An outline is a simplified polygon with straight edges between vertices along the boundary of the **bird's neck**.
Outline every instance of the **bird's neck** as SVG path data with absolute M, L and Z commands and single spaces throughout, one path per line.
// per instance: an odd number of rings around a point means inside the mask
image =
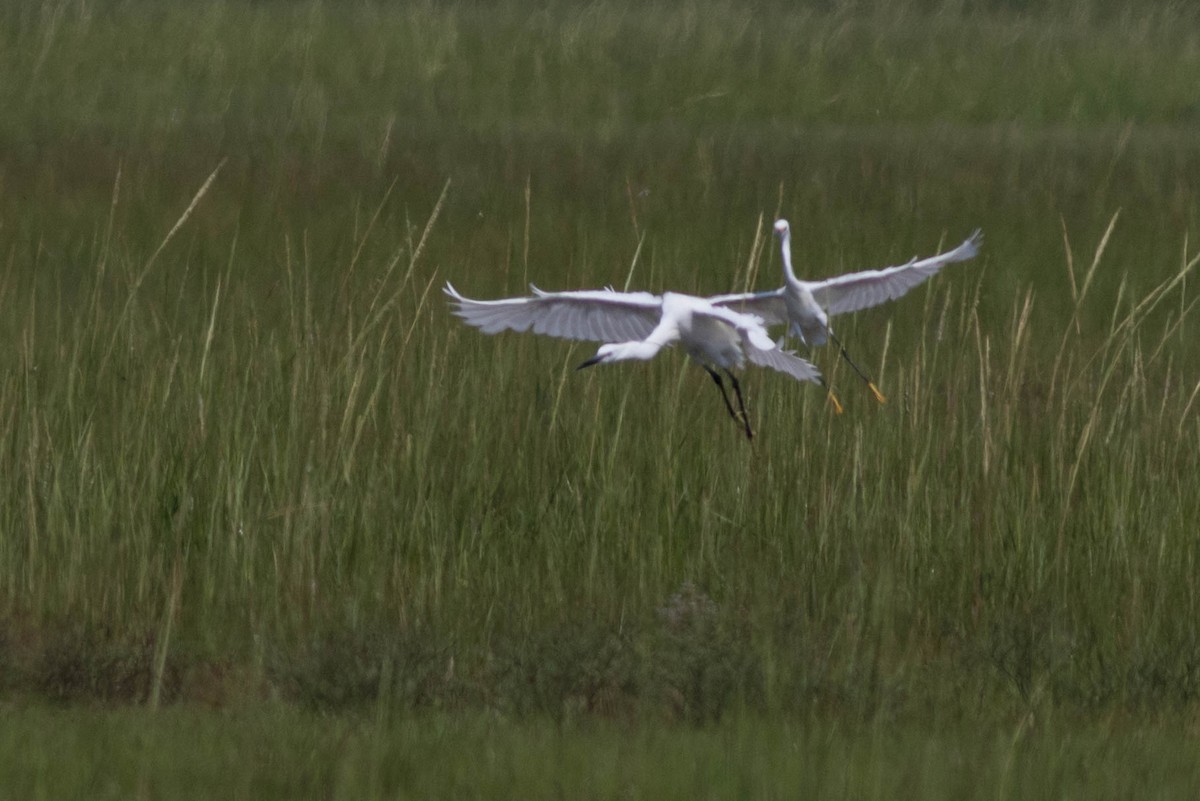
M 662 347 L 662 343 L 651 341 L 635 341 L 614 345 L 609 359 L 614 361 L 627 360 L 651 360 Z
M 790 238 L 790 232 L 781 236 L 781 254 L 783 267 L 786 278 L 789 283 L 799 283 L 799 280 L 795 274 L 792 262 Z

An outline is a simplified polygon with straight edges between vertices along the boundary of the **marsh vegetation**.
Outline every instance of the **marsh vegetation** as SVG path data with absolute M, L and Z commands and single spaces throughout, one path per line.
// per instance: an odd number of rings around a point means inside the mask
M 30 792 L 83 791 L 108 764 L 113 795 L 181 792 L 179 760 L 233 796 L 488 796 L 786 796 L 955 797 L 1006 797 L 1120 797 L 1136 790 L 1163 797 L 1192 797 L 1200 669 L 1200 417 L 1196 290 L 1200 28 L 1188 10 L 1169 4 L 1133 16 L 1101 2 L 1058 4 L 1032 15 L 998 3 L 986 8 L 594 3 L 583 5 L 146 3 L 28 3 L 0 12 L 0 304 L 0 694 L 14 724 L 0 741 L 0 759 Z M 447 279 L 475 298 L 607 285 L 708 294 L 779 285 L 779 259 L 769 235 L 776 215 L 790 219 L 797 270 L 813 278 L 929 255 L 984 227 L 984 252 L 896 303 L 840 320 L 839 333 L 890 399 L 880 408 L 830 348 L 813 352 L 848 409 L 834 417 L 821 391 L 763 372 L 746 375 L 756 440 L 749 445 L 681 354 L 595 376 L 571 371 L 592 349 L 525 336 L 482 337 L 452 318 L 437 288 Z M 256 772 L 228 768 L 252 733 L 265 758 Z M 70 755 L 62 769 L 28 757 L 29 744 Z M 444 784 L 421 770 L 445 759 Z

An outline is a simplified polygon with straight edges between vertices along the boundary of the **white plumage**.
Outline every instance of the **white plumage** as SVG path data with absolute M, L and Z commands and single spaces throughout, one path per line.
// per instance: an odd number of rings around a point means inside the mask
M 845 359 L 866 382 L 881 403 L 885 400 L 874 384 L 852 360 L 832 331 L 828 319 L 834 315 L 866 309 L 900 297 L 941 270 L 947 264 L 968 260 L 976 257 L 983 235 L 979 229 L 953 250 L 933 257 L 883 269 L 856 272 L 817 281 L 804 281 L 797 277 L 792 266 L 790 225 L 782 219 L 775 223 L 774 230 L 779 237 L 785 281 L 784 287 L 765 292 L 722 295 L 709 298 L 711 304 L 758 316 L 766 325 L 787 324 L 789 332 L 797 336 L 808 346 L 822 345 L 832 337 Z
M 689 355 L 707 371 L 719 387 L 729 415 L 743 424 L 747 437 L 753 437 L 738 382 L 731 370 L 742 368 L 746 362 L 779 371 L 797 380 L 825 384 L 818 369 L 806 360 L 780 348 L 770 339 L 760 317 L 713 304 L 702 298 L 669 292 L 660 296 L 642 292 L 631 293 L 608 290 L 546 292 L 533 288 L 533 296 L 486 301 L 468 299 L 447 284 L 444 290 L 456 305 L 455 313 L 467 323 L 490 335 L 507 330 L 578 340 L 604 342 L 594 357 L 581 364 L 580 368 L 615 361 L 653 358 L 661 349 L 679 343 Z M 731 379 L 740 410 L 736 413 L 727 396 L 718 367 Z

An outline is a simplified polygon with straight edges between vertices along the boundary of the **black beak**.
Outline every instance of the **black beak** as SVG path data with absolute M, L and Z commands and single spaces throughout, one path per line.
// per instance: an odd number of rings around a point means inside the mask
M 576 371 L 581 370 L 592 366 L 601 362 L 602 360 L 601 355 L 596 355 L 577 366 Z

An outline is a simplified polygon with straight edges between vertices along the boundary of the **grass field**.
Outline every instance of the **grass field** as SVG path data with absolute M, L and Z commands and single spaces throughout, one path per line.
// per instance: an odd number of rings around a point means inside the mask
M 1168 3 L 1132 15 L 1107 2 L 983 6 L 693 3 L 520 5 L 212 2 L 193 4 L 32 2 L 0 10 L 0 303 L 0 706 L 0 768 L 28 797 L 222 794 L 239 797 L 947 797 L 1195 797 L 1200 703 L 1200 377 L 1195 300 L 1200 174 L 1200 19 Z M 780 284 L 771 221 L 791 219 L 797 268 L 812 278 L 930 255 L 984 228 L 984 252 L 897 303 L 839 320 L 839 334 L 890 398 L 879 407 L 829 347 L 812 353 L 848 407 L 835 417 L 819 389 L 760 371 L 743 377 L 757 438 L 748 445 L 702 374 L 681 355 L 574 374 L 593 347 L 512 335 L 485 337 L 452 318 L 439 288 L 447 280 L 472 297 L 605 285 L 711 294 Z

